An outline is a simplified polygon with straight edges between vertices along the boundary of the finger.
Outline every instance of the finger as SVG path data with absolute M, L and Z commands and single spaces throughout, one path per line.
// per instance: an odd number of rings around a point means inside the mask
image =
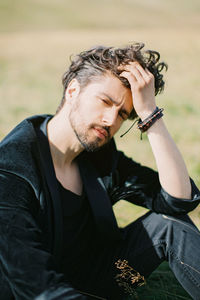
M 136 69 L 139 73 L 141 77 L 142 77 L 145 82 L 148 82 L 150 78 L 150 74 L 152 75 L 151 73 L 147 73 L 146 70 L 147 69 L 145 69 L 137 62 L 131 62 L 129 65 L 129 69 L 133 71 L 134 70 Z
M 123 65 L 118 66 L 118 70 L 125 71 L 123 70 L 130 71 L 131 62 Z
M 132 74 L 134 75 L 138 82 L 138 83 L 143 84 L 145 84 L 145 79 L 143 75 L 140 71 L 137 66 L 139 64 L 131 64 L 127 66 L 127 70 Z
M 144 83 L 144 80 L 142 75 L 138 69 L 136 67 L 136 62 L 129 62 L 131 63 L 121 66 L 120 65 L 120 69 L 127 71 L 134 75 L 138 82 Z
M 136 82 L 136 78 L 133 73 L 132 75 L 130 71 L 124 71 L 120 73 L 120 77 L 125 77 L 127 79 L 132 77 L 134 81 L 135 80 Z
M 120 71 L 130 71 L 130 67 L 133 62 L 129 62 L 129 63 L 122 65 L 120 65 L 116 68 Z
M 150 76 L 153 77 L 155 76 L 147 69 L 149 68 L 145 68 L 146 73 Z
M 149 79 L 149 75 L 152 73 L 149 74 L 146 70 L 148 69 L 146 67 L 145 69 L 139 64 L 137 64 L 136 67 L 138 69 L 145 80 L 145 81 Z
M 132 74 L 128 71 L 123 71 L 122 73 L 121 71 L 120 77 L 125 77 L 123 78 L 127 79 L 130 84 L 131 85 L 136 83 L 137 81 L 136 76 L 135 78 L 134 74 Z
M 136 69 L 138 70 L 145 81 L 147 83 L 153 78 L 154 78 L 153 74 L 146 68 L 145 69 L 136 61 L 132 61 L 134 62 L 129 62 L 129 63 L 125 65 L 121 65 L 117 68 L 119 68 L 119 70 L 124 70 L 132 72 L 135 68 Z M 137 79 L 140 80 L 139 78 L 139 74 L 138 73 Z

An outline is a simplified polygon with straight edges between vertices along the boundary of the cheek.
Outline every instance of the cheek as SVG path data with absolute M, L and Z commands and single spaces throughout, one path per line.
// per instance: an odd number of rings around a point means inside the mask
M 79 112 L 83 114 L 84 114 L 87 119 L 91 119 L 89 118 L 93 119 L 93 116 L 96 115 L 99 110 L 99 108 L 95 107 L 97 106 L 93 104 L 95 103 L 87 103 L 87 100 L 82 106 L 81 104 L 80 110 Z
M 119 130 L 123 123 L 124 122 L 120 119 L 118 120 L 117 120 L 115 124 L 111 129 L 111 134 L 112 136 Z

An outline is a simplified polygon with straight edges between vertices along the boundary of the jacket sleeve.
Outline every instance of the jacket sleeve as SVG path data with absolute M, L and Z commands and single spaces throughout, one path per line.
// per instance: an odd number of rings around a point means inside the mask
M 195 184 L 191 178 L 192 195 L 191 199 L 182 199 L 174 197 L 167 193 L 160 185 L 158 173 L 150 168 L 141 165 L 137 163 L 130 158 L 126 157 L 122 152 L 119 152 L 117 168 L 115 172 L 115 180 L 112 181 L 118 184 L 113 185 L 109 192 L 113 203 L 117 202 L 118 200 L 123 199 L 128 201 L 134 204 L 142 206 L 154 211 L 158 213 L 173 214 L 178 214 L 187 213 L 195 208 L 200 202 L 200 192 Z
M 56 267 L 52 256 L 45 248 L 42 242 L 42 232 L 38 225 L 33 213 L 37 209 L 34 192 L 29 184 L 21 178 L 10 173 L 0 172 L 0 278 L 1 294 L 5 297 L 1 300 L 10 299 L 10 291 L 16 300 L 33 299 L 47 299 L 64 299 L 68 300 L 75 299 L 88 299 L 75 290 L 69 283 L 65 281 L 63 275 L 56 271 Z

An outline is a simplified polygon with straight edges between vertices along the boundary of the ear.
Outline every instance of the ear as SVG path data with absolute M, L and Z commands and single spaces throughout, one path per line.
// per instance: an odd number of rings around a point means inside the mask
M 76 98 L 78 95 L 80 91 L 80 85 L 76 78 L 74 78 L 68 85 L 68 86 L 65 92 L 65 97 L 66 101 L 70 101 Z

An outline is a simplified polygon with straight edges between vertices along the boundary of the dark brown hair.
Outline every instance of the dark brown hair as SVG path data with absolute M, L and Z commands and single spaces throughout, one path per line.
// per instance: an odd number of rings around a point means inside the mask
M 131 88 L 128 80 L 119 76 L 121 72 L 118 70 L 118 66 L 134 61 L 139 62 L 143 68 L 147 68 L 154 76 L 155 80 L 155 95 L 163 91 L 165 82 L 161 73 L 164 68 L 167 70 L 167 65 L 163 62 L 159 62 L 160 56 L 158 52 L 151 50 L 141 50 L 145 47 L 143 43 L 135 43 L 131 45 L 123 48 L 119 48 L 100 46 L 95 47 L 86 51 L 84 51 L 77 55 L 75 57 L 71 62 L 71 64 L 68 69 L 63 75 L 62 82 L 64 87 L 64 91 L 62 100 L 57 112 L 61 109 L 64 103 L 65 99 L 65 91 L 68 85 L 72 79 L 76 78 L 80 84 L 81 88 L 83 88 L 89 83 L 97 77 L 104 74 L 109 71 L 113 74 L 119 78 L 126 87 Z M 137 117 L 136 113 L 133 109 L 130 116 L 130 119 Z

